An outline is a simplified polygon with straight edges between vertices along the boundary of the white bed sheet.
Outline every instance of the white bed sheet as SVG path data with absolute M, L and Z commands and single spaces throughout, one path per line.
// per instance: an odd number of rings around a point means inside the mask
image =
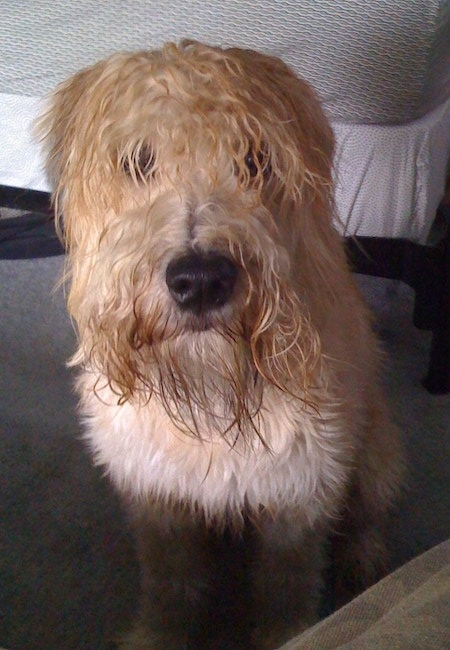
M 450 155 L 450 99 L 420 119 L 400 125 L 375 125 L 333 124 L 336 140 L 336 202 L 339 218 L 343 222 L 345 234 L 356 234 L 362 236 L 404 237 L 425 244 L 439 204 L 443 197 L 447 167 Z

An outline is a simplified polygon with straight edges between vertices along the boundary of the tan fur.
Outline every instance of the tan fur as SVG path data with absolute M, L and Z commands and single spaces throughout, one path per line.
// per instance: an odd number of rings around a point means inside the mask
M 379 386 L 379 354 L 368 316 L 346 265 L 342 242 L 333 228 L 332 168 L 333 134 L 311 89 L 279 60 L 251 51 L 213 48 L 187 41 L 158 51 L 118 54 L 75 75 L 57 89 L 39 126 L 48 146 L 49 169 L 55 183 L 55 206 L 68 251 L 71 286 L 67 304 L 78 328 L 79 347 L 71 362 L 82 367 L 78 384 L 87 437 L 94 456 L 133 505 L 142 561 L 144 597 L 140 623 L 122 648 L 273 648 L 288 635 L 312 622 L 316 611 L 325 537 L 336 532 L 336 555 L 342 568 L 342 583 L 363 585 L 377 577 L 383 561 L 382 527 L 398 489 L 402 467 L 399 434 L 390 421 Z M 221 253 L 239 269 L 231 299 L 219 308 L 198 315 L 181 310 L 166 287 L 166 271 L 171 260 L 188 251 Z M 225 549 L 236 547 L 245 576 L 247 622 L 232 628 L 233 615 L 225 608 L 219 625 L 207 605 L 223 601 L 213 581 Z M 250 542 L 252 560 L 241 547 L 240 539 Z

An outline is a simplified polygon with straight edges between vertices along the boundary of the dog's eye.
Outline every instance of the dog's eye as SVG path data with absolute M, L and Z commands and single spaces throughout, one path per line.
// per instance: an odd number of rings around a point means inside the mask
M 265 177 L 269 173 L 270 167 L 267 154 L 261 151 L 256 154 L 250 150 L 246 155 L 244 159 L 244 163 L 248 170 L 250 178 L 255 178 L 260 171 Z
M 152 149 L 144 146 L 134 151 L 122 159 L 122 166 L 126 175 L 135 178 L 143 178 L 148 177 L 152 173 L 155 163 L 154 155 Z
M 253 178 L 257 176 L 260 166 L 259 155 L 258 158 L 258 162 L 254 155 L 251 151 L 247 153 L 244 162 L 248 170 L 250 177 Z

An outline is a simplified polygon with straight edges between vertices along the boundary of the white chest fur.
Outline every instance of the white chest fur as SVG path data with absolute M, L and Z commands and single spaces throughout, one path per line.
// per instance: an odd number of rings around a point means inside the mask
M 234 446 L 220 438 L 203 441 L 178 431 L 155 398 L 145 405 L 136 406 L 131 403 L 117 404 L 117 396 L 107 387 L 96 393 L 93 389 L 94 378 L 86 372 L 79 381 L 87 439 L 96 463 L 103 466 L 112 480 L 120 490 L 139 498 L 151 495 L 166 500 L 173 499 L 202 508 L 207 518 L 241 511 L 246 507 L 257 511 L 260 507 L 277 510 L 292 505 L 301 510 L 310 524 L 324 516 L 331 516 L 340 498 L 348 470 L 349 450 L 344 441 L 343 424 L 337 412 L 330 407 L 318 413 L 282 396 L 273 389 L 266 389 L 259 418 L 260 430 L 269 450 L 257 438 L 252 446 L 238 440 Z

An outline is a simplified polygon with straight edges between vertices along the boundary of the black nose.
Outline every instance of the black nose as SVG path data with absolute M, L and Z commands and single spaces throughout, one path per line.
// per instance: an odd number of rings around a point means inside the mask
M 202 254 L 193 252 L 170 261 L 166 271 L 166 282 L 171 295 L 180 307 L 198 314 L 224 306 L 232 295 L 237 276 L 237 269 L 230 259 L 222 255 L 214 253 Z

